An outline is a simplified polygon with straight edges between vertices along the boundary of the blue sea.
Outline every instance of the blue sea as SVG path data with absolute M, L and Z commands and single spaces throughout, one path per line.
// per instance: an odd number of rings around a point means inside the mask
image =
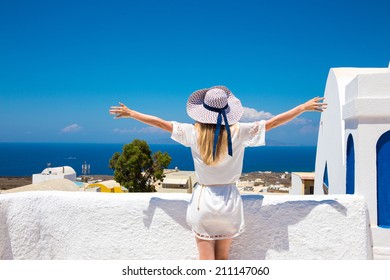
M 115 144 L 61 143 L 0 143 L 0 176 L 30 176 L 35 173 L 39 173 L 48 166 L 49 162 L 52 167 L 61 166 L 70 166 L 76 170 L 78 176 L 82 174 L 82 163 L 90 164 L 90 174 L 112 175 L 113 171 L 109 167 L 109 160 L 115 152 L 121 152 L 123 144 Z M 243 171 L 244 173 L 257 171 L 292 172 L 302 171 L 303 172 L 309 172 L 314 171 L 316 150 L 316 146 L 261 146 L 263 147 L 247 148 L 245 152 Z M 167 152 L 172 158 L 169 168 L 173 168 L 177 167 L 181 170 L 194 170 L 190 149 L 180 145 L 157 145 L 149 145 L 153 152 L 158 151 Z

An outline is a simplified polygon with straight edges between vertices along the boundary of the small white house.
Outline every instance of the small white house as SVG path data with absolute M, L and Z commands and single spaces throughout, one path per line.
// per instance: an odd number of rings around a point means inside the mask
M 375 77 L 375 75 L 381 77 L 381 74 L 389 73 L 389 68 L 332 68 L 329 72 L 324 95 L 326 103 L 328 104 L 328 109 L 323 112 L 321 116 L 318 138 L 315 171 L 316 175 L 315 180 L 314 194 L 346 194 L 346 150 L 345 139 L 346 133 L 345 120 L 343 113 L 344 105 L 350 102 L 357 97 L 357 93 L 349 85 L 358 76 L 367 76 Z M 373 93 L 373 96 L 367 96 L 359 101 L 359 106 L 363 105 L 375 111 L 377 108 L 372 108 L 373 103 L 364 99 L 377 99 L 379 104 L 384 101 L 384 96 L 379 97 L 375 96 L 375 79 L 369 83 L 373 88 L 369 95 Z M 346 91 L 349 86 L 349 91 L 354 91 L 346 95 Z M 380 109 L 387 108 L 384 102 Z M 375 122 L 372 122 L 371 128 L 376 126 Z M 381 84 L 387 79 L 382 77 Z M 353 106 L 358 103 L 353 102 Z
M 45 169 L 40 173 L 36 174 L 33 174 L 32 181 L 33 184 L 43 182 L 54 179 L 67 179 L 74 182 L 76 181 L 76 172 L 72 167 L 68 166 L 64 166 L 60 167 L 49 167 Z
M 292 172 L 291 175 L 291 188 L 289 191 L 290 194 L 301 195 L 307 195 L 314 194 L 314 185 L 315 173 L 313 172 Z
M 162 183 L 162 187 L 157 191 L 162 192 L 170 192 L 174 190 L 178 192 L 185 192 L 192 193 L 193 186 L 197 183 L 197 181 L 196 176 L 194 171 L 184 171 L 174 170 L 172 171 L 167 171 L 164 173 L 165 177 Z

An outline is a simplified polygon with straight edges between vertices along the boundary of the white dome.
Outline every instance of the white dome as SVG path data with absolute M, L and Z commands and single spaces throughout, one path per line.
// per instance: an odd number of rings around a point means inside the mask
M 68 166 L 63 166 L 61 167 L 51 167 L 44 169 L 41 173 L 42 175 L 46 175 L 50 174 L 54 175 L 65 174 L 76 174 L 76 172 L 72 167 Z

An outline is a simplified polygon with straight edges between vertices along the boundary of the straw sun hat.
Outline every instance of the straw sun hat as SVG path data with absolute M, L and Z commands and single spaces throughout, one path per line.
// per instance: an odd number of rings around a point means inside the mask
M 229 125 L 237 123 L 240 119 L 243 113 L 243 108 L 239 99 L 235 97 L 231 91 L 226 86 L 214 86 L 212 87 L 198 90 L 191 94 L 187 103 L 187 114 L 193 119 L 201 123 L 216 124 L 221 110 L 224 110 Z M 223 117 L 221 125 L 225 125 L 225 120 Z
M 194 92 L 189 98 L 187 104 L 187 112 L 190 117 L 201 123 L 212 124 L 216 124 L 216 128 L 214 136 L 213 153 L 213 158 L 215 158 L 220 129 L 223 124 L 227 132 L 228 148 L 228 154 L 233 157 L 231 134 L 229 126 L 238 122 L 243 114 L 243 108 L 239 99 L 235 97 L 227 87 L 223 86 L 215 86 L 213 87 L 199 90 Z

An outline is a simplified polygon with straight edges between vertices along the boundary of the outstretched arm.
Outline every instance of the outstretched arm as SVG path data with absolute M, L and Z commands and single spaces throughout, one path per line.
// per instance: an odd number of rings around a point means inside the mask
M 164 120 L 155 116 L 144 114 L 131 109 L 130 109 L 122 103 L 119 103 L 120 106 L 112 106 L 110 109 L 110 114 L 115 115 L 114 119 L 121 118 L 132 118 L 139 121 L 147 124 L 152 126 L 160 128 L 171 133 L 173 128 L 172 123 Z
M 321 112 L 327 108 L 327 104 L 323 102 L 324 98 L 316 97 L 290 110 L 275 116 L 272 118 L 266 121 L 265 125 L 267 131 L 274 128 L 284 124 L 292 120 L 304 112 L 309 111 L 316 111 Z

